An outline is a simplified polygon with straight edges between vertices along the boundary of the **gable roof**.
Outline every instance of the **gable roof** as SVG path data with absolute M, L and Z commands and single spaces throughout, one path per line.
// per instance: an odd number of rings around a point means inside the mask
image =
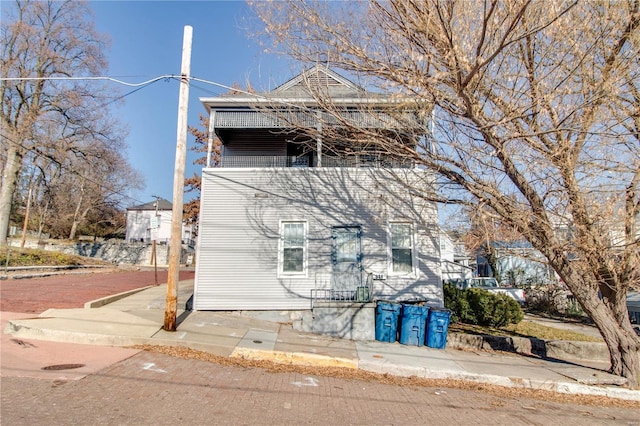
M 348 96 L 355 97 L 359 97 L 365 94 L 365 90 L 352 82 L 323 65 L 317 65 L 305 71 L 274 89 L 268 94 L 279 96 L 309 96 L 309 90 L 319 90 L 333 98 Z
M 203 97 L 199 99 L 207 110 L 214 110 L 232 108 L 245 108 L 249 109 L 261 105 L 269 105 L 280 103 L 284 105 L 317 105 L 317 99 L 312 95 L 316 90 L 324 96 L 328 95 L 334 102 L 349 106 L 353 106 L 367 104 L 388 103 L 391 96 L 369 92 L 324 65 L 315 65 L 270 91 L 261 93 L 240 93 L 226 94 L 214 97 Z
M 127 208 L 127 211 L 141 211 L 156 210 L 156 201 L 152 201 L 147 203 Z M 158 207 L 158 211 L 172 210 L 172 203 L 165 199 L 161 198 L 157 199 Z
M 392 95 L 367 91 L 324 65 L 316 65 L 270 91 L 262 93 L 235 93 L 214 97 L 200 98 L 201 103 L 211 113 L 210 118 L 216 133 L 220 137 L 220 129 L 290 128 L 292 121 L 309 128 L 318 126 L 318 111 L 328 108 L 322 102 L 327 99 L 339 110 L 342 118 L 362 127 L 383 129 L 406 127 L 423 128 L 425 124 L 424 119 L 416 115 L 414 107 L 406 103 L 412 99 L 396 97 Z M 339 121 L 329 113 L 322 118 L 329 125 L 339 125 Z M 395 115 L 402 114 L 400 121 Z M 394 113 L 386 113 L 390 108 Z M 283 113 L 287 114 L 285 119 Z

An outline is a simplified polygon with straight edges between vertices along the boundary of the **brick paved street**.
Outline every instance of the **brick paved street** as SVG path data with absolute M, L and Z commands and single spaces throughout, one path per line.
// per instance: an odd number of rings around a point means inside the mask
M 57 275 L 40 278 L 0 280 L 0 311 L 30 313 L 40 313 L 50 308 L 82 308 L 86 302 L 110 295 L 154 284 L 155 280 L 154 271 L 134 271 L 104 272 L 84 274 L 73 274 Z M 167 270 L 158 270 L 158 283 L 167 283 Z M 194 275 L 193 271 L 184 270 L 180 272 L 180 280 L 192 279 Z
M 297 373 L 274 373 L 259 369 L 222 366 L 201 361 L 174 358 L 159 354 L 143 352 L 83 379 L 69 382 L 5 377 L 2 382 L 2 425 L 87 424 L 149 425 L 172 424 L 207 425 L 230 424 L 237 425 L 350 424 L 383 425 L 425 424 L 444 425 L 456 424 L 561 425 L 598 425 L 607 424 L 638 425 L 640 410 L 570 405 L 523 399 L 501 398 L 491 395 L 453 389 L 405 387 L 327 377 L 308 376 Z

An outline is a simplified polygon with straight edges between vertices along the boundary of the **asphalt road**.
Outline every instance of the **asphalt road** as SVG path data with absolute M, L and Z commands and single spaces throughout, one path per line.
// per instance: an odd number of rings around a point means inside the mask
M 334 424 L 398 425 L 422 423 L 440 425 L 462 424 L 549 425 L 600 425 L 605 424 L 640 425 L 640 408 L 598 407 L 522 398 L 511 390 L 500 396 L 479 391 L 389 384 L 372 381 L 304 374 L 297 372 L 274 372 L 252 367 L 224 366 L 194 359 L 186 359 L 128 349 L 15 339 L 3 334 L 0 363 L 0 422 L 4 425 L 40 425 L 63 424 L 94 425 L 158 425 L 182 423 L 194 425 L 267 425 Z M 153 283 L 153 272 L 142 271 L 82 276 L 60 276 L 37 279 L 0 282 L 3 310 L 29 309 L 33 312 L 41 312 L 51 307 L 80 307 L 88 300 Z M 11 315 L 5 312 L 2 316 L 3 324 Z M 56 365 L 60 370 L 42 370 Z M 188 270 L 182 279 L 190 278 Z

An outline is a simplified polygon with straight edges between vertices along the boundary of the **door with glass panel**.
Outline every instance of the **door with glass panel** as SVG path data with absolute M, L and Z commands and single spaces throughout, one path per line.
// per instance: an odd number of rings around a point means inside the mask
M 341 226 L 332 228 L 332 288 L 336 296 L 348 299 L 353 298 L 356 290 L 362 285 L 362 233 L 361 226 L 356 225 L 354 226 Z

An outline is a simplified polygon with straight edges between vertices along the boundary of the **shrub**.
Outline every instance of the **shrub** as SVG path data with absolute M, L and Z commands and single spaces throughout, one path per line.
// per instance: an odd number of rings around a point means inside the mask
M 482 289 L 474 288 L 463 290 L 457 288 L 449 283 L 444 285 L 445 306 L 452 311 L 452 320 L 466 323 L 491 327 L 501 327 L 510 324 L 517 324 L 523 319 L 524 315 L 520 306 L 515 300 L 504 294 L 496 294 Z
M 550 284 L 546 285 L 541 285 L 527 289 L 527 303 L 530 310 L 534 312 L 545 314 L 575 317 L 582 317 L 585 315 L 582 309 L 568 289 L 563 286 L 556 284 Z
M 470 309 L 468 301 L 464 296 L 465 291 L 456 287 L 450 283 L 446 283 L 444 286 L 444 301 L 445 307 L 451 311 L 451 322 L 463 322 L 468 323 L 470 318 Z

